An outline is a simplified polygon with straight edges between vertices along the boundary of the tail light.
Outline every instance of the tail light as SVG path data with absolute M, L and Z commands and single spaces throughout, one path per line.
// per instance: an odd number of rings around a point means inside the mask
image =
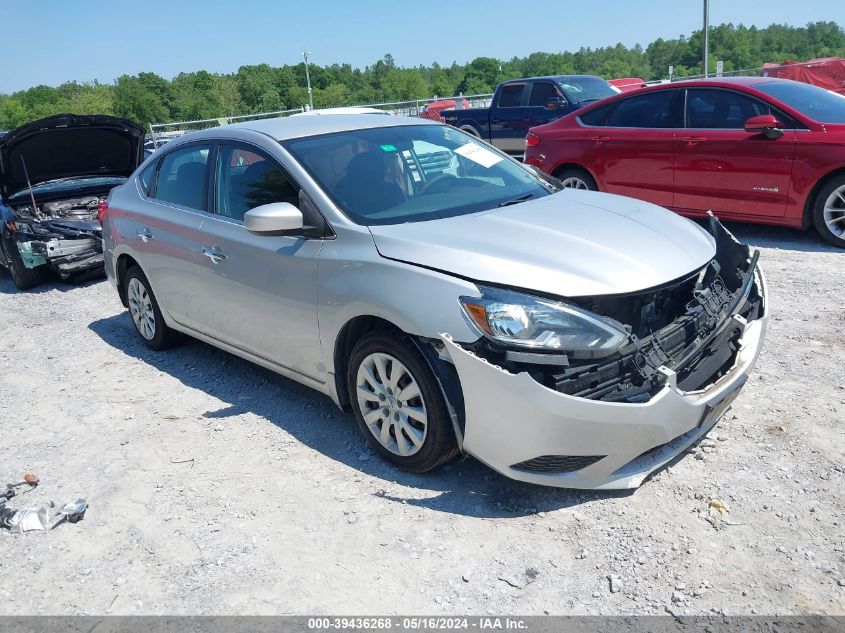
M 535 134 L 531 132 L 529 132 L 526 137 L 525 140 L 526 147 L 536 147 L 541 143 L 541 139 Z
M 101 201 L 98 206 L 98 212 L 97 214 L 98 220 L 102 228 L 105 215 L 108 210 L 109 206 L 107 201 Z

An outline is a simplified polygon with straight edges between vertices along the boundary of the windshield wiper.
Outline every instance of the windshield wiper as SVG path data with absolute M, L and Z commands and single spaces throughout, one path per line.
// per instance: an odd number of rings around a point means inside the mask
M 593 98 L 583 99 L 579 101 L 575 102 L 578 104 L 589 103 L 601 100 L 601 99 L 605 97 L 596 97 L 598 98 Z
M 501 203 L 497 204 L 497 207 L 503 207 L 519 203 L 527 200 L 533 197 L 535 195 L 532 193 L 528 193 L 524 195 L 517 198 L 505 201 Z

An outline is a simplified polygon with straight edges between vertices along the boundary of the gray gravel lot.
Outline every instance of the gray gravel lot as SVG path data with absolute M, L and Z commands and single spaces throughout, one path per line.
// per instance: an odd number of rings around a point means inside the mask
M 410 475 L 381 462 L 368 449 L 353 420 L 316 393 L 197 341 L 160 354 L 142 346 L 111 285 L 101 280 L 79 285 L 51 284 L 20 294 L 0 268 L 0 481 L 19 479 L 24 472 L 38 473 L 43 485 L 12 502 L 16 506 L 87 497 L 91 506 L 84 521 L 44 533 L 0 534 L 0 614 L 287 614 L 300 613 L 483 614 L 814 613 L 845 614 L 845 498 L 842 485 L 845 447 L 845 294 L 842 284 L 845 253 L 821 244 L 813 234 L 765 227 L 732 226 L 739 236 L 760 247 L 770 289 L 771 328 L 757 370 L 728 415 L 697 448 L 632 492 L 599 494 L 544 488 L 509 481 L 468 457 L 429 475 Z

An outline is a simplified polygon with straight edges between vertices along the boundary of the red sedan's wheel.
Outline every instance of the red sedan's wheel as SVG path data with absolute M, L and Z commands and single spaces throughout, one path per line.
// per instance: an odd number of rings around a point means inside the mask
M 816 198 L 814 208 L 814 224 L 817 231 L 823 239 L 832 244 L 841 248 L 845 248 L 845 176 L 840 175 L 834 178 L 821 189 Z
M 586 170 L 577 168 L 567 168 L 553 174 L 562 182 L 564 188 L 568 188 L 594 191 L 598 190 L 597 184 L 593 178 Z

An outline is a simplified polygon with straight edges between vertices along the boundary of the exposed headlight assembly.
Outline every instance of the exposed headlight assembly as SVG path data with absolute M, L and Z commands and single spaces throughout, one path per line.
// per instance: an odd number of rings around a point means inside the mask
M 538 351 L 572 352 L 585 357 L 600 357 L 612 354 L 629 340 L 629 333 L 623 325 L 611 319 L 594 314 L 571 304 L 525 294 L 488 287 L 479 286 L 482 297 L 461 296 L 459 300 L 464 312 L 483 335 L 501 344 Z
M 38 223 L 30 223 L 16 220 L 10 223 L 10 227 L 16 232 L 26 234 L 47 234 L 50 232 Z

